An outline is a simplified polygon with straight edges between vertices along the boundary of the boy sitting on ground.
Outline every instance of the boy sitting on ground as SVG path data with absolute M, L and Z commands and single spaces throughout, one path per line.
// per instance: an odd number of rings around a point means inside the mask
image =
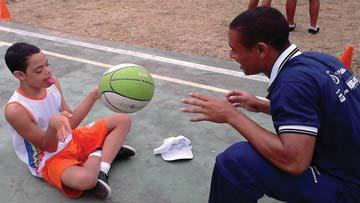
M 81 196 L 84 190 L 91 190 L 95 196 L 101 199 L 109 198 L 111 194 L 111 189 L 107 182 L 109 169 L 114 159 L 127 158 L 136 154 L 132 147 L 123 145 L 126 136 L 130 130 L 131 120 L 127 114 L 115 114 L 104 117 L 92 123 L 82 127 L 78 127 L 93 106 L 99 96 L 98 88 L 93 89 L 78 106 L 72 111 L 64 99 L 59 82 L 52 74 L 47 58 L 38 47 L 27 43 L 16 43 L 7 50 L 5 57 L 6 64 L 15 77 L 19 80 L 20 84 L 4 108 L 6 121 L 10 124 L 10 128 L 14 149 L 19 159 L 26 163 L 32 175 L 43 178 L 51 185 L 57 188 L 68 197 L 73 198 Z

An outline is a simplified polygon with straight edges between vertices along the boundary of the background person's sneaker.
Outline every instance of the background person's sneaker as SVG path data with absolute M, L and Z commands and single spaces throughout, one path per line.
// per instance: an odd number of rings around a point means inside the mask
M 131 157 L 135 155 L 136 154 L 136 150 L 132 147 L 128 145 L 123 145 L 119 151 L 115 158 L 115 160 L 123 160 Z
M 319 26 L 313 27 L 314 26 L 309 26 L 308 30 L 308 34 L 309 33 L 314 35 L 318 33 L 320 29 Z
M 296 26 L 296 24 L 291 24 L 293 25 L 289 24 L 289 32 L 293 32 L 295 30 Z
M 100 171 L 99 173 L 98 180 L 96 185 L 92 190 L 91 188 L 91 192 L 96 198 L 101 199 L 106 199 L 110 198 L 112 192 L 110 187 L 108 184 L 108 177 L 104 172 Z

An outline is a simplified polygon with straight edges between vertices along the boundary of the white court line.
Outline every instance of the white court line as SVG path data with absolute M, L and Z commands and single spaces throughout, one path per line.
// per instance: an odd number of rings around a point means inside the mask
M 46 35 L 38 33 L 15 29 L 0 26 L 0 31 L 3 31 L 37 38 L 44 39 L 56 42 L 78 46 L 109 52 L 135 57 L 166 63 L 168 63 L 185 67 L 213 72 L 243 78 L 258 81 L 265 82 L 269 81 L 267 77 L 262 75 L 256 75 L 246 76 L 243 72 L 225 69 L 217 67 L 200 64 L 191 62 L 174 59 L 145 53 L 109 47 L 95 44 L 78 41 L 68 39 L 59 37 Z
M 179 84 L 195 87 L 199 88 L 213 91 L 221 93 L 225 93 L 229 91 L 229 90 L 211 86 L 192 82 L 174 78 L 159 75 L 153 74 L 151 74 L 153 78 Z M 62 54 L 57 53 L 44 50 L 42 50 L 43 53 L 52 56 L 65 59 L 68 60 L 79 62 L 101 67 L 108 68 L 112 67 L 113 65 L 98 62 L 80 58 Z M 0 42 L 0 46 L 10 46 L 13 44 L 1 41 Z M 262 97 L 256 96 L 260 99 L 264 99 L 266 100 L 267 99 Z

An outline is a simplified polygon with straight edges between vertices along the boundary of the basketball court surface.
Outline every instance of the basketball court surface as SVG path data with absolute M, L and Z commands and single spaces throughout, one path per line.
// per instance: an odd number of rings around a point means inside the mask
M 112 163 L 109 182 L 113 193 L 111 198 L 105 202 L 144 203 L 205 203 L 208 199 L 211 175 L 216 155 L 224 150 L 233 143 L 245 139 L 228 125 L 205 122 L 189 123 L 191 115 L 180 111 L 185 105 L 181 103 L 181 99 L 188 97 L 188 92 L 197 92 L 221 98 L 228 89 L 243 89 L 262 97 L 266 96 L 267 80 L 263 75 L 248 77 L 243 74 L 235 62 L 223 61 L 211 58 L 187 56 L 155 49 L 141 48 L 119 43 L 79 37 L 57 32 L 35 28 L 9 22 L 0 22 L 0 105 L 4 106 L 17 86 L 17 81 L 8 70 L 4 61 L 4 53 L 11 44 L 22 41 L 34 44 L 44 51 L 48 58 L 54 74 L 60 81 L 64 95 L 69 105 L 74 109 L 90 90 L 96 87 L 103 73 L 113 65 L 124 63 L 132 63 L 140 65 L 148 69 L 153 75 L 155 86 L 155 94 L 150 104 L 138 112 L 131 115 L 133 121 L 131 130 L 125 143 L 136 148 L 137 152 L 136 156 L 128 160 Z M 45 203 L 76 202 L 103 202 L 94 198 L 90 193 L 78 199 L 69 199 L 40 179 L 33 177 L 25 165 L 17 158 L 12 146 L 2 108 L 1 107 L 0 126 L 0 170 L 1 174 L 0 185 L 0 201 L 16 203 L 29 202 Z M 164 139 L 182 134 L 192 141 L 194 159 L 172 162 L 167 162 L 154 155 L 152 150 L 162 145 Z M 99 100 L 82 124 L 86 124 L 111 113 Z M 269 130 L 273 131 L 271 117 L 267 115 L 244 112 L 251 118 Z M 265 197 L 259 202 L 266 203 L 278 201 Z

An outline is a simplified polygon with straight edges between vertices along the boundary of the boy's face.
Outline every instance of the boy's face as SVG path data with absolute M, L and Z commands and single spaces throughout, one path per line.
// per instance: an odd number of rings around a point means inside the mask
M 24 74 L 24 72 L 18 73 L 19 77 L 18 77 L 21 81 L 26 83 L 31 86 L 37 88 L 46 88 L 51 86 L 51 84 L 48 80 L 51 75 L 52 75 L 50 69 L 47 58 L 45 56 L 42 52 L 34 54 L 33 55 L 29 57 L 27 61 L 28 65 Z

